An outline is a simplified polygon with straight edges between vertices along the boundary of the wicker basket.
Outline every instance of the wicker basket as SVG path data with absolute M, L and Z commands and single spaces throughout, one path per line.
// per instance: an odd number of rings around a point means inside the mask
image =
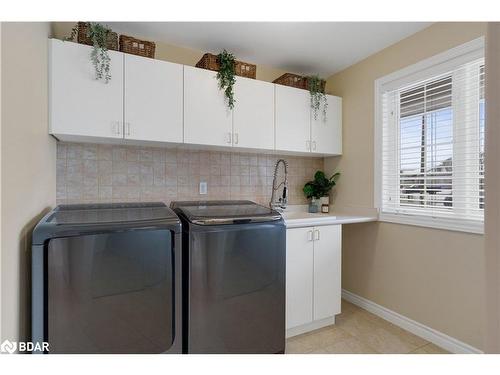
M 256 65 L 235 60 L 235 75 L 255 79 L 256 77 Z M 196 65 L 196 67 L 215 71 L 219 71 L 219 67 L 220 68 L 217 55 L 206 53 L 202 57 Z
M 154 58 L 155 54 L 155 43 L 153 42 L 141 40 L 128 36 L 124 35 L 120 35 L 119 42 L 119 50 L 122 52 L 136 55 L 145 57 Z
M 88 35 L 89 22 L 78 22 L 78 26 L 77 41 L 78 43 L 92 46 L 93 44 L 91 39 Z M 118 34 L 114 32 L 109 32 L 107 39 L 107 49 L 112 50 L 118 51 Z
M 279 84 L 296 88 L 308 90 L 309 88 L 308 82 L 308 78 L 303 76 L 298 75 L 291 73 L 286 73 L 281 76 L 273 81 L 273 83 Z M 321 89 L 320 91 L 324 93 L 325 89 L 326 81 L 321 79 Z
M 273 83 L 292 87 L 302 89 L 308 89 L 307 78 L 302 76 L 290 73 L 286 73 L 281 76 L 273 81 Z

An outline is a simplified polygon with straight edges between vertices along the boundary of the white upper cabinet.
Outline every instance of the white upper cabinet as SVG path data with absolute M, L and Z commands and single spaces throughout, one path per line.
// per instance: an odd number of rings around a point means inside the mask
M 310 96 L 309 91 L 275 84 L 275 104 L 276 150 L 283 151 L 310 152 Z
M 236 83 L 234 87 L 235 101 L 235 106 L 233 110 L 233 146 L 237 147 L 270 150 L 274 150 L 274 85 L 270 83 L 242 77 L 236 77 Z
M 49 132 L 61 140 L 78 141 L 117 142 L 110 139 L 126 139 L 128 143 L 150 142 L 201 145 L 306 154 L 323 155 L 340 155 L 342 151 L 342 99 L 328 95 L 328 109 L 326 122 L 320 109 L 317 120 L 312 117 L 309 91 L 237 76 L 234 87 L 235 105 L 233 110 L 229 109 L 223 91 L 218 88 L 217 72 L 108 50 L 111 61 L 111 81 L 95 80 L 95 70 L 90 58 L 92 47 L 80 44 L 51 39 L 49 45 Z
M 217 146 L 232 146 L 232 112 L 227 106 L 223 91 L 218 89 L 218 83 L 215 72 L 198 68 L 185 66 L 184 71 L 184 143 Z
M 276 150 L 283 151 L 310 152 L 318 154 L 335 155 L 340 155 L 342 151 L 342 100 L 338 97 L 327 95 L 327 99 L 328 103 L 327 107 L 326 120 L 321 105 L 316 120 L 314 117 L 313 112 L 310 106 L 310 93 L 306 90 L 298 89 L 280 85 L 275 85 L 275 104 Z
M 125 138 L 140 140 L 181 143 L 183 139 L 183 65 L 146 58 L 128 54 L 124 54 L 124 132 Z
M 323 102 L 318 111 L 316 120 L 314 117 L 313 111 L 311 109 L 311 150 L 313 153 L 328 154 L 342 154 L 342 99 L 339 97 L 327 95 L 327 103 L 326 120 L 323 111 Z
M 108 51 L 111 61 L 111 80 L 107 83 L 101 80 L 96 80 L 94 67 L 90 59 L 91 47 L 79 44 L 52 39 L 50 40 L 49 63 L 50 71 L 49 92 L 50 133 L 61 137 L 65 135 L 116 138 L 123 138 L 122 122 L 123 118 L 123 54 L 115 51 Z

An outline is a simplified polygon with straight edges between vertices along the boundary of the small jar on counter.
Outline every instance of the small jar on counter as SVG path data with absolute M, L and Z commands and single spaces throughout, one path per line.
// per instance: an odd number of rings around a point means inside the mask
M 329 213 L 329 204 L 323 203 L 321 207 L 321 212 L 324 213 Z

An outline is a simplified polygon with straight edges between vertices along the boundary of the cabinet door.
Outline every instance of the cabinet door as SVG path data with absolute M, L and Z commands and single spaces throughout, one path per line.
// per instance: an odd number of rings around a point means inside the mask
M 95 80 L 95 70 L 90 58 L 92 47 L 80 44 L 51 39 L 50 44 L 50 76 L 49 80 L 50 114 L 50 134 L 72 135 L 119 138 L 123 138 L 123 54 L 115 51 L 107 51 L 111 59 L 110 66 L 111 80 L 107 83 L 102 80 Z
M 333 225 L 329 226 L 314 227 L 314 316 L 314 320 L 324 319 L 340 313 L 341 295 L 341 225 Z
M 296 228 L 287 230 L 286 282 L 286 329 L 291 328 L 312 322 L 313 318 L 313 253 L 312 228 Z
M 236 77 L 236 83 L 234 87 L 236 103 L 233 112 L 233 145 L 237 147 L 274 150 L 274 84 L 241 77 Z
M 327 95 L 327 104 L 326 121 L 321 105 L 316 118 L 314 118 L 313 111 L 311 111 L 311 128 L 312 152 L 324 154 L 329 154 L 338 155 L 342 154 L 342 99 L 339 97 Z
M 276 150 L 285 151 L 310 152 L 310 95 L 308 91 L 280 85 L 275 85 L 276 137 Z
M 181 143 L 183 139 L 183 65 L 181 65 L 132 55 L 124 54 L 124 108 L 125 138 L 144 140 Z
M 216 72 L 192 67 L 184 66 L 184 142 L 191 144 L 222 146 L 232 146 L 231 136 L 232 130 L 232 112 L 227 106 L 225 100 L 223 91 L 218 89 L 218 82 L 216 78 Z

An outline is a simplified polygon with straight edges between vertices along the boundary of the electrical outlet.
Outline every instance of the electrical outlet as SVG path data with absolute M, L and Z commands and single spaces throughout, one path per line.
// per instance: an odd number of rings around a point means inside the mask
M 207 193 L 207 182 L 200 182 L 199 187 L 199 194 L 202 195 L 206 195 Z

